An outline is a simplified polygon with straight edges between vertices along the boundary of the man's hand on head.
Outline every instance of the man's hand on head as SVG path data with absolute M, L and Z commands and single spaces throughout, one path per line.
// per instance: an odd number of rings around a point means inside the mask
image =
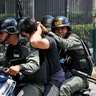
M 43 26 L 40 22 L 36 22 L 39 23 L 36 25 L 39 25 L 41 27 L 42 31 L 43 32 L 49 34 L 49 32 L 45 26 Z

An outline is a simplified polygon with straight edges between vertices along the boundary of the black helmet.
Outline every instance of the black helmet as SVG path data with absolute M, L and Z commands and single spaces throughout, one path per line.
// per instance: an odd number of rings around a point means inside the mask
M 50 15 L 46 15 L 42 18 L 41 23 L 49 30 L 51 30 L 51 25 L 54 18 L 54 17 Z
M 17 22 L 14 18 L 8 17 L 6 18 L 4 18 L 0 20 L 0 32 L 8 32 L 10 34 L 17 34 L 18 33 L 17 26 Z
M 52 31 L 54 28 L 66 26 L 67 27 L 69 31 L 71 31 L 70 24 L 68 21 L 67 17 L 63 16 L 57 16 L 57 18 L 56 16 L 52 22 Z
M 19 27 L 21 23 L 22 22 L 28 17 L 19 17 L 21 18 L 17 18 L 16 20 L 18 24 L 17 27 L 19 31 Z

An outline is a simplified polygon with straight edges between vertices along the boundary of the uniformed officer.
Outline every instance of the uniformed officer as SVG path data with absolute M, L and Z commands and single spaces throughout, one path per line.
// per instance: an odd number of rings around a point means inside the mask
M 46 27 L 49 31 L 51 31 L 52 23 L 52 22 L 54 18 L 54 17 L 50 15 L 47 15 L 43 16 L 41 20 L 41 24 Z
M 5 56 L 6 60 L 6 63 L 11 63 L 10 62 L 10 60 L 16 59 L 20 59 L 21 58 L 22 59 L 26 57 L 28 53 L 28 50 L 25 51 L 25 53 L 21 51 L 24 51 L 24 47 L 23 49 L 21 44 L 20 46 L 19 39 L 19 31 L 17 29 L 17 22 L 14 18 L 8 17 L 6 18 L 4 18 L 0 20 L 0 43 L 5 44 L 3 45 L 7 45 L 6 48 L 6 53 L 5 51 L 6 58 Z M 10 66 L 7 64 L 6 64 L 6 66 Z
M 59 16 L 55 17 L 52 23 L 52 32 L 44 30 L 46 31 L 43 32 L 46 32 L 55 38 L 56 41 L 58 46 L 61 59 L 60 61 L 62 64 L 62 59 L 64 64 L 65 60 L 67 62 L 63 65 L 65 73 L 66 73 L 65 78 L 66 76 L 66 81 L 63 81 L 65 82 L 61 85 L 60 92 L 60 96 L 70 96 L 75 92 L 78 90 L 82 89 L 83 88 L 88 88 L 88 83 L 86 78 L 81 78 L 80 76 L 76 76 L 69 70 L 74 69 L 75 69 L 82 71 L 82 70 L 80 70 L 80 68 L 82 66 L 83 71 L 87 73 L 88 72 L 90 76 L 91 75 L 92 69 L 88 69 L 89 71 L 86 71 L 86 65 L 83 65 L 83 63 L 80 67 L 79 63 L 77 63 L 77 61 L 84 57 L 86 57 L 86 55 L 84 51 L 83 47 L 79 38 L 75 33 L 74 35 L 71 31 L 71 28 L 69 23 L 67 17 L 63 16 Z M 66 68 L 65 66 L 66 64 Z M 70 65 L 67 65 L 68 64 Z
M 14 77 L 17 76 L 17 74 L 22 71 L 25 72 L 25 70 L 28 70 L 28 72 L 32 72 L 30 73 L 31 74 L 35 73 L 40 68 L 40 62 L 39 61 L 40 58 L 39 58 L 39 53 L 38 50 L 32 47 L 31 48 L 29 43 L 30 52 L 28 51 L 29 53 L 28 54 L 25 54 L 26 52 L 23 50 L 23 48 L 21 47 L 21 43 L 20 44 L 18 42 L 19 41 L 19 31 L 17 30 L 17 21 L 14 18 L 8 17 L 0 20 L 0 42 L 9 44 L 7 48 L 7 51 L 6 51 L 6 57 L 9 62 L 10 62 L 10 65 L 8 65 L 9 63 L 4 64 L 6 66 L 10 67 L 5 72 L 13 76 L 14 76 Z M 44 90 L 44 84 L 41 83 L 40 84 L 35 84 L 35 83 L 33 85 L 31 81 L 29 82 L 29 79 L 26 78 L 24 75 L 25 79 L 24 79 L 25 80 L 24 83 L 26 84 L 22 90 L 20 96 L 42 96 L 40 94 L 38 95 L 39 92 L 42 93 L 43 90 Z M 32 92 L 32 90 L 31 90 L 34 87 L 34 89 L 36 90 L 35 92 L 37 93 Z M 13 61 L 15 60 L 15 66 Z M 21 82 L 19 82 L 21 84 L 23 81 L 21 80 Z M 29 76 L 27 72 L 27 75 Z M 16 95 L 17 93 L 15 94 L 16 96 L 18 95 Z M 22 61 L 22 59 L 24 60 Z M 12 62 L 10 62 L 12 60 Z M 21 60 L 22 62 L 20 62 Z M 17 79 L 19 79 L 18 77 Z M 20 59 L 20 60 L 17 59 Z M 25 56 L 23 57 L 23 56 Z M 17 61 L 19 61 L 17 62 Z M 23 90 L 23 89 L 25 89 Z M 24 54 L 23 53 L 24 53 Z M 16 61 L 17 60 L 17 61 Z M 20 80 L 19 80 L 20 81 Z M 18 82 L 17 82 L 18 83 Z M 31 82 L 31 83 L 30 82 Z M 26 83 L 27 83 L 27 84 Z M 22 86 L 23 87 L 23 86 Z M 19 90 L 18 90 L 19 91 Z M 34 93 L 34 94 L 33 93 Z M 19 95 L 18 96 L 19 96 Z

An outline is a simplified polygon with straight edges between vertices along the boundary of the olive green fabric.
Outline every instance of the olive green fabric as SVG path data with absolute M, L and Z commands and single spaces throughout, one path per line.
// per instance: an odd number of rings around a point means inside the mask
M 77 51 L 75 52 L 81 55 L 84 55 L 85 51 L 84 50 L 81 42 L 79 38 L 76 34 L 73 34 L 73 33 L 68 36 L 67 38 L 62 38 L 64 37 L 59 36 L 52 32 L 50 32 L 50 35 L 54 37 L 57 43 L 57 44 L 61 49 L 70 50 Z M 83 88 L 87 88 L 89 83 L 88 84 L 87 79 L 83 79 L 78 76 L 73 76 L 67 79 L 65 80 L 67 81 L 63 81 L 65 82 L 61 85 L 60 92 L 60 96 L 71 96 L 74 92 Z
M 42 84 L 29 84 L 31 85 L 27 85 L 21 89 L 21 90 L 18 94 L 17 96 L 42 96 L 42 94 L 44 91 L 44 85 Z
M 60 96 L 71 96 L 72 94 L 73 93 L 78 90 L 81 90 L 83 88 L 87 88 L 89 83 L 88 84 L 87 80 L 83 80 L 82 78 L 75 76 L 71 77 L 70 79 L 68 79 L 65 81 L 64 82 L 61 86 L 60 91 Z
M 57 35 L 52 32 L 50 32 L 50 36 L 51 34 L 57 42 L 57 43 L 59 46 L 60 47 L 66 49 L 71 49 L 69 50 L 73 49 L 75 50 L 78 49 L 83 49 L 81 42 L 78 38 L 78 36 L 74 34 L 75 35 L 71 34 L 67 39 L 65 39 Z

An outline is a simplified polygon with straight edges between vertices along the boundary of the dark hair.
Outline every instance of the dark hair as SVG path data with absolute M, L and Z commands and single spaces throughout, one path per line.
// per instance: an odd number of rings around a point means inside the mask
M 35 31 L 37 30 L 37 21 L 35 19 L 27 18 L 21 22 L 19 27 L 19 31 L 22 32 L 29 33 L 30 34 Z

